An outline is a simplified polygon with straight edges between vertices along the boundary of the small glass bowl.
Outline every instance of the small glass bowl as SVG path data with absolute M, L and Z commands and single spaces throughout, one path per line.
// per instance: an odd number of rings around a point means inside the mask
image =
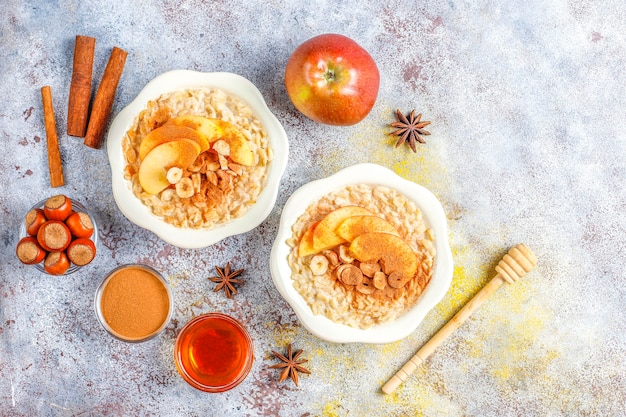
M 94 301 L 94 309 L 99 322 L 108 333 L 115 338 L 122 341 L 132 343 L 139 343 L 152 339 L 161 333 L 170 321 L 173 313 L 173 299 L 171 290 L 168 283 L 159 272 L 149 266 L 141 264 L 126 264 L 115 268 L 107 274 L 101 282 L 96 291 Z M 118 329 L 113 329 L 118 324 L 110 325 L 106 317 L 107 313 L 102 305 L 103 297 L 108 285 L 121 273 L 132 269 L 138 269 L 147 272 L 162 284 L 166 293 L 165 297 L 169 305 L 163 320 L 155 329 L 149 332 L 143 332 L 139 335 L 135 335 L 125 334 Z M 137 306 L 145 306 L 145 300 L 140 297 L 145 295 L 146 291 L 132 291 L 134 290 L 126 285 L 123 291 L 124 295 L 129 296 L 130 303 L 126 304 L 126 309 L 122 303 L 117 304 L 115 311 L 119 314 L 125 310 L 127 314 L 115 320 L 111 320 L 112 322 L 121 320 L 127 326 L 130 322 L 133 327 L 139 326 L 136 322 L 145 318 L 144 311 L 138 311 L 134 309 Z M 135 276 L 134 278 L 126 278 L 136 284 L 140 279 L 146 279 Z M 151 327 L 155 327 L 153 322 Z
M 92 213 L 81 203 L 73 199 L 68 197 L 72 203 L 73 211 L 76 211 L 86 213 L 90 218 L 93 225 L 93 233 L 90 238 L 96 248 L 96 256 L 97 258 L 98 246 L 98 227 L 96 219 Z M 25 212 L 21 222 L 18 241 L 27 236 L 25 218 L 27 213 L 34 209 L 43 209 L 45 203 L 48 199 L 47 198 L 40 201 L 31 207 Z M 72 263 L 69 268 L 65 273 L 60 275 L 60 276 L 72 274 L 81 268 L 90 265 L 91 263 L 81 266 Z M 44 268 L 44 260 L 39 263 L 30 265 L 35 267 L 39 271 L 50 275 Z
M 177 370 L 181 376 L 189 385 L 204 392 L 215 393 L 225 392 L 239 385 L 247 376 L 251 370 L 254 359 L 252 339 L 244 326 L 238 321 L 232 317 L 221 313 L 206 313 L 191 320 L 181 330 L 176 340 L 174 350 L 174 359 Z

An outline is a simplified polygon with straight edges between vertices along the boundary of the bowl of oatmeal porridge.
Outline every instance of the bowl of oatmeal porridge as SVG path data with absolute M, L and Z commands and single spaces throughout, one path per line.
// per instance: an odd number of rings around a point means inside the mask
M 112 172 L 112 190 L 117 206 L 130 221 L 154 233 L 168 243 L 183 248 L 200 248 L 209 246 L 227 237 L 248 232 L 264 221 L 274 207 L 280 182 L 287 163 L 288 143 L 284 128 L 268 108 L 259 90 L 247 79 L 232 73 L 207 73 L 185 70 L 175 70 L 160 75 L 148 83 L 135 99 L 116 116 L 107 135 L 107 150 Z
M 438 199 L 426 188 L 400 177 L 388 169 L 375 164 L 365 163 L 346 168 L 329 177 L 306 184 L 292 194 L 283 208 L 279 229 L 271 251 L 271 275 L 276 288 L 294 310 L 304 327 L 319 338 L 336 343 L 388 343 L 403 339 L 415 330 L 428 312 L 443 298 L 450 285 L 453 272 L 453 262 L 449 244 L 446 215 Z

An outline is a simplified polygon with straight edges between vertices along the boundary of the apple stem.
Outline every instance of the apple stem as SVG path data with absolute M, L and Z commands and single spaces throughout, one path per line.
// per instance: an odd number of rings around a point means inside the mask
M 336 81 L 335 72 L 334 70 L 330 69 L 328 69 L 325 73 L 324 77 L 327 82 L 332 82 Z

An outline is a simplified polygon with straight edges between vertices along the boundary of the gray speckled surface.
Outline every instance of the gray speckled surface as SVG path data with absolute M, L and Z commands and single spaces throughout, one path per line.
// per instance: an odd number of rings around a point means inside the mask
M 626 326 L 623 260 L 626 256 L 626 168 L 626 83 L 626 7 L 621 0 L 594 2 L 585 0 L 478 2 L 324 1 L 311 2 L 163 0 L 112 2 L 65 0 L 43 2 L 6 0 L 1 4 L 0 127 L 3 149 L 0 161 L 2 258 L 0 264 L 0 415 L 23 416 L 183 415 L 266 416 L 626 416 Z M 290 137 L 291 155 L 275 209 L 259 228 L 202 250 L 178 250 L 126 220 L 112 200 L 107 152 L 82 147 L 82 141 L 64 134 L 74 38 L 77 33 L 97 37 L 94 83 L 99 81 L 111 48 L 116 45 L 130 52 L 112 111 L 117 114 L 154 76 L 171 69 L 236 72 L 254 82 Z M 268 257 L 282 207 L 289 195 L 301 185 L 357 162 L 376 162 L 434 191 L 446 209 L 456 267 L 451 290 L 414 333 L 402 341 L 386 345 L 337 345 L 320 341 L 302 328 L 271 282 Z M 284 66 L 292 50 L 310 36 L 336 31 L 354 38 L 373 55 L 381 71 L 381 88 L 376 107 L 361 124 L 345 128 L 322 126 L 300 116 L 288 100 L 282 80 Z M 96 262 L 64 278 L 45 276 L 19 263 L 13 254 L 20 220 L 30 204 L 60 191 L 83 202 L 100 218 L 100 250 Z M 171 359 L 175 334 L 193 315 L 215 310 L 231 314 L 246 323 L 255 342 L 256 361 L 247 381 L 226 394 L 210 395 L 192 389 L 178 375 Z M 147 262 L 165 274 L 174 290 L 176 310 L 167 331 L 157 339 L 136 346 L 112 340 L 98 324 L 92 309 L 94 291 L 103 274 L 121 263 Z M 382 396 L 380 386 L 493 275 L 493 266 L 511 245 L 525 241 L 540 259 L 536 270 L 516 286 L 503 288 L 464 324 L 393 396 Z M 67 185 L 54 190 L 49 187 L 40 88 L 51 85 Z M 422 111 L 433 133 L 416 154 L 392 147 L 388 126 L 396 108 Z M 270 352 L 291 342 L 304 349 L 312 375 L 301 378 L 299 387 L 277 383 Z M 233 301 L 211 291 L 212 268 L 228 261 L 246 267 L 245 284 Z

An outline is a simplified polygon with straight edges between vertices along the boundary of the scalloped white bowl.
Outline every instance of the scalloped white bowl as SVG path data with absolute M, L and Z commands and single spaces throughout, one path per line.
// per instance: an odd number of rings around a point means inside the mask
M 112 192 L 117 205 L 123 214 L 132 222 L 141 227 L 151 231 L 168 243 L 181 248 L 200 248 L 209 246 L 227 237 L 248 232 L 262 223 L 270 213 L 275 204 L 281 179 L 286 167 L 288 155 L 288 140 L 285 130 L 267 106 L 260 92 L 250 81 L 239 75 L 224 72 L 206 73 L 187 70 L 175 70 L 161 74 L 148 83 L 133 101 L 117 115 L 111 125 L 107 138 L 107 148 L 112 174 Z M 145 107 L 150 100 L 158 98 L 162 94 L 178 90 L 203 87 L 218 88 L 241 99 L 247 103 L 261 122 L 266 130 L 273 153 L 273 159 L 270 164 L 266 183 L 256 203 L 250 207 L 244 215 L 227 223 L 208 229 L 179 228 L 167 223 L 152 213 L 132 192 L 130 182 L 124 179 L 123 173 L 125 164 L 125 159 L 122 148 L 122 140 L 128 129 L 132 126 L 134 119 Z
M 339 343 L 389 343 L 403 339 L 415 330 L 429 311 L 441 300 L 448 290 L 453 276 L 453 261 L 448 239 L 448 232 L 446 215 L 438 199 L 426 188 L 400 177 L 388 169 L 375 164 L 365 163 L 346 168 L 329 177 L 306 184 L 297 190 L 290 196 L 283 209 L 278 232 L 271 251 L 271 275 L 277 289 L 294 310 L 304 327 L 316 336 L 327 341 Z M 314 315 L 305 300 L 294 287 L 287 258 L 290 249 L 286 242 L 292 235 L 292 226 L 309 205 L 330 192 L 348 185 L 361 183 L 382 185 L 395 189 L 414 202 L 422 211 L 425 220 L 434 233 L 436 251 L 432 279 L 415 305 L 394 321 L 377 325 L 367 329 L 360 329 L 333 322 L 323 315 Z

